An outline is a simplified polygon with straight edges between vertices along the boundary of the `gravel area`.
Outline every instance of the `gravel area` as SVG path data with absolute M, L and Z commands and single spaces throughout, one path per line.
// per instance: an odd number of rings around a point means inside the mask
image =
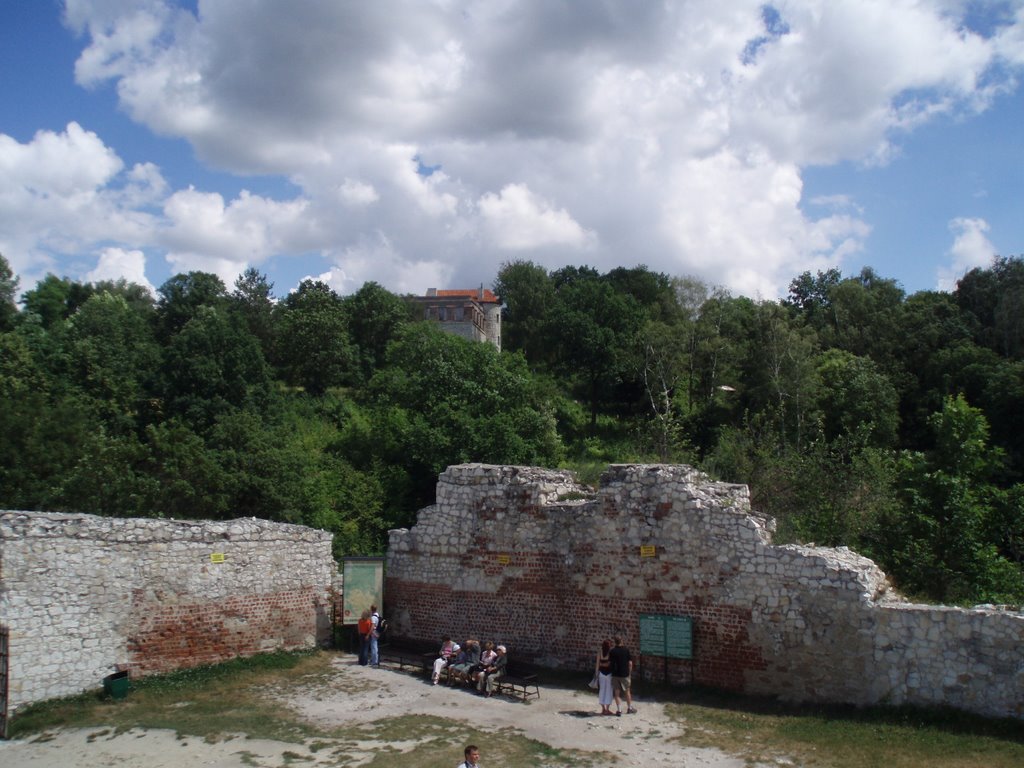
M 465 688 L 433 687 L 425 677 L 397 671 L 358 666 L 353 656 L 339 655 L 332 662 L 332 673 L 315 684 L 273 689 L 267 693 L 310 722 L 330 726 L 364 724 L 404 715 L 429 715 L 467 724 L 484 731 L 510 727 L 550 746 L 614 755 L 613 765 L 628 768 L 671 766 L 710 768 L 746 768 L 747 762 L 712 749 L 686 747 L 678 741 L 680 727 L 668 719 L 662 705 L 636 699 L 637 714 L 601 717 L 595 692 L 541 686 L 541 697 L 526 703 L 506 697 L 483 698 Z M 107 768 L 122 765 L 140 765 L 155 768 L 216 765 L 231 768 L 290 765 L 317 766 L 337 765 L 340 753 L 354 760 L 353 765 L 368 761 L 384 746 L 378 742 L 353 742 L 325 747 L 322 739 L 301 745 L 232 736 L 211 744 L 199 738 L 179 738 L 172 731 L 136 730 L 118 734 L 100 728 L 64 730 L 27 740 L 0 741 L 0 764 L 7 768 L 65 768 Z M 486 743 L 481 743 L 484 767 L 496 768 L 486 759 Z M 415 742 L 391 743 L 386 747 L 400 750 Z M 453 750 L 452 766 L 461 761 L 461 750 Z

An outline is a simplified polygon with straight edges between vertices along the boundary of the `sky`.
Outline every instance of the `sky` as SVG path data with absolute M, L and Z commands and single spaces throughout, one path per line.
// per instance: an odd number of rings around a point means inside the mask
M 502 264 L 526 259 L 551 270 L 570 265 L 607 270 L 640 265 L 758 299 L 780 299 L 798 274 L 838 267 L 846 277 L 868 266 L 908 291 L 951 290 L 966 271 L 1024 250 L 1024 0 L 663 0 L 197 0 L 0 0 L 0 249 L 26 290 L 48 273 L 85 282 L 123 278 L 155 289 L 174 274 L 196 270 L 217 273 L 228 287 L 250 266 L 267 275 L 279 297 L 311 277 L 347 296 L 372 279 L 397 294 L 492 285 Z

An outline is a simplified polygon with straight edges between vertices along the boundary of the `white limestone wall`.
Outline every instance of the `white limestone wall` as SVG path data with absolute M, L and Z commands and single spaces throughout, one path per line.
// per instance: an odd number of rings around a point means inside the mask
M 331 553 L 331 534 L 303 527 L 249 519 L 215 522 L 106 518 L 87 515 L 0 511 L 0 623 L 10 631 L 9 710 L 24 704 L 100 687 L 106 675 L 134 665 L 191 666 L 190 659 L 155 658 L 178 640 L 184 653 L 243 654 L 283 647 L 312 646 L 329 632 L 328 615 L 314 616 L 314 602 L 327 605 L 337 569 Z M 256 617 L 269 609 L 299 620 L 300 626 L 278 627 L 274 633 L 253 637 L 248 631 Z M 222 632 L 234 639 L 202 637 L 203 623 L 215 614 Z M 159 615 L 174 635 L 161 645 L 152 621 Z M 216 613 L 219 606 L 229 606 L 226 615 Z M 144 640 L 148 626 L 155 637 Z M 223 562 L 214 562 L 214 554 L 223 555 Z

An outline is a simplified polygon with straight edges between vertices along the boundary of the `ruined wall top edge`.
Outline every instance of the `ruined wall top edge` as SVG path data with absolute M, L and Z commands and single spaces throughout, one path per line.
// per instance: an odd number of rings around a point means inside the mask
M 564 480 L 576 482 L 575 473 L 570 470 L 554 469 L 523 465 L 501 465 L 478 463 L 466 463 L 447 467 L 440 477 L 454 481 L 486 478 L 497 482 L 525 484 L 539 481 Z M 641 476 L 656 476 L 662 479 L 677 479 L 693 482 L 714 483 L 707 475 L 687 464 L 670 464 L 615 463 L 609 464 L 601 478 L 601 485 L 619 482 L 629 482 Z M 715 483 L 713 484 L 739 488 L 744 486 L 729 484 Z
M 511 487 L 515 486 L 556 485 L 592 495 L 596 495 L 595 489 L 579 482 L 572 470 L 550 469 L 532 466 L 468 463 L 448 466 L 439 478 L 439 484 L 464 485 L 487 485 Z M 599 489 L 606 489 L 625 484 L 658 485 L 674 482 L 703 486 L 727 495 L 748 496 L 747 486 L 713 481 L 709 476 L 689 465 L 681 464 L 610 464 L 600 477 Z
M 476 463 L 469 463 L 458 465 L 450 465 L 440 476 L 439 481 L 458 484 L 528 485 L 536 483 L 559 482 L 577 483 L 574 473 L 568 470 L 556 470 L 530 466 L 510 465 L 496 465 Z
M 449 466 L 439 477 L 437 487 L 437 503 L 445 507 L 465 501 L 467 492 L 479 497 L 501 497 L 520 500 L 529 499 L 531 503 L 541 506 L 561 505 L 576 506 L 603 499 L 615 503 L 630 503 L 674 499 L 684 496 L 702 500 L 754 518 L 767 530 L 774 530 L 774 521 L 751 510 L 749 488 L 745 485 L 718 482 L 691 466 L 683 464 L 612 464 L 603 472 L 597 490 L 580 482 L 571 470 L 512 465 L 497 465 L 471 463 Z
M 201 542 L 256 539 L 263 540 L 287 539 L 329 544 L 333 535 L 328 532 L 292 524 L 275 522 L 254 518 L 242 518 L 225 521 L 199 521 L 156 518 L 117 518 L 78 513 L 64 513 L 21 511 L 0 511 L 0 539 L 61 537 L 99 539 L 114 542 L 138 542 L 154 540 L 196 541 Z

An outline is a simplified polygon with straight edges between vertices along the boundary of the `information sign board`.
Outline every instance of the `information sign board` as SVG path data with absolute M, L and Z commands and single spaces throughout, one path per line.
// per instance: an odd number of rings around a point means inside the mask
M 641 614 L 640 619 L 640 653 L 644 655 L 659 656 L 668 658 L 693 659 L 693 621 L 691 617 L 684 617 L 648 614 Z
M 343 562 L 343 612 L 342 623 L 347 625 L 357 624 L 363 611 L 369 610 L 371 605 L 376 605 L 383 616 L 383 558 L 346 558 Z

